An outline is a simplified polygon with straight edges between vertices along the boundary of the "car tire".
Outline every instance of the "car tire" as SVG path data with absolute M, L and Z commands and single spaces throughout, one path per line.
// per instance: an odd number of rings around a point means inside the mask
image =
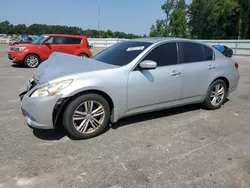
M 107 127 L 109 123 L 110 115 L 110 107 L 106 99 L 99 95 L 95 94 L 86 94 L 76 98 L 72 101 L 69 104 L 66 108 L 63 115 L 63 126 L 73 138 L 78 139 L 86 139 L 94 137 L 99 135 L 104 132 Z
M 24 65 L 29 68 L 34 68 L 38 67 L 40 63 L 40 59 L 37 55 L 33 54 L 30 54 L 26 56 L 24 60 Z
M 223 80 L 219 79 L 217 80 L 215 80 L 209 87 L 204 101 L 202 104 L 202 106 L 206 109 L 212 110 L 219 109 L 223 104 L 227 96 L 227 93 L 228 91 L 226 83 Z
M 82 53 L 77 56 L 84 58 L 88 58 L 88 55 L 84 53 Z

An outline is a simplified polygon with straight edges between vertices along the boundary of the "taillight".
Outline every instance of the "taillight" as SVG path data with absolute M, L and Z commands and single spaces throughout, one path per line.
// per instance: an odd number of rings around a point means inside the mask
M 238 69 L 239 67 L 238 63 L 235 62 L 235 68 Z

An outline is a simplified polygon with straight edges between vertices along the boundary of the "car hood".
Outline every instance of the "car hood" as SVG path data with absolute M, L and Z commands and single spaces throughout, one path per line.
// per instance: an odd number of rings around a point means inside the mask
M 58 52 L 53 52 L 47 60 L 40 64 L 34 74 L 34 79 L 40 83 L 44 83 L 62 77 L 74 74 L 77 74 L 87 72 L 102 70 L 116 68 L 119 66 L 116 66 L 104 63 L 93 59 L 87 58 L 81 58 L 77 56 L 67 54 Z

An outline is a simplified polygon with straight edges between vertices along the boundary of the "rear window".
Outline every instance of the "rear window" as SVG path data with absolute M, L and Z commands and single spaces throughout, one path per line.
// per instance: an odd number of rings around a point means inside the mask
M 143 42 L 131 41 L 128 41 L 124 42 L 120 42 L 110 47 L 93 57 L 93 59 L 106 63 L 118 66 L 122 66 L 126 65 L 132 61 L 133 60 L 147 48 L 151 45 L 151 43 Z
M 67 37 L 67 44 L 80 44 L 82 39 L 80 38 Z

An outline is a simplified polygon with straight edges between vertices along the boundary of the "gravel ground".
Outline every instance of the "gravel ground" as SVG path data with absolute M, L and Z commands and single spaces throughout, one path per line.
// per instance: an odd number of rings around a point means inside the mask
M 240 66 L 241 79 L 237 90 L 230 96 L 225 104 L 221 109 L 214 111 L 201 110 L 198 105 L 194 105 L 135 116 L 121 120 L 107 132 L 93 139 L 77 141 L 70 139 L 63 129 L 55 131 L 34 131 L 28 127 L 20 111 L 20 105 L 18 97 L 19 88 L 31 75 L 34 70 L 15 66 L 7 59 L 7 53 L 8 47 L 1 45 L 0 50 L 0 84 L 1 88 L 0 101 L 0 188 L 30 187 L 41 188 L 77 187 L 100 188 L 131 188 L 142 187 L 157 188 L 161 187 L 206 188 L 250 188 L 250 182 L 250 57 L 235 57 Z M 95 54 L 99 49 L 93 49 Z

